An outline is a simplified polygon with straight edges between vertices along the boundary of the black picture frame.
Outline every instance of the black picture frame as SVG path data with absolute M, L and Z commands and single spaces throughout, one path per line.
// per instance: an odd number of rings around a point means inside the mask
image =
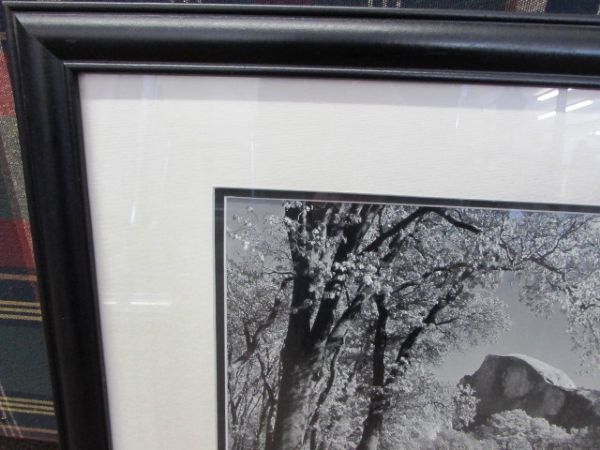
M 459 82 L 600 88 L 600 21 L 597 17 L 365 9 L 151 4 L 125 4 L 5 1 L 12 80 L 15 92 L 36 256 L 41 288 L 45 330 L 50 358 L 61 448 L 68 449 L 111 449 L 109 414 L 105 383 L 83 147 L 77 78 L 79 72 L 175 73 L 349 78 Z

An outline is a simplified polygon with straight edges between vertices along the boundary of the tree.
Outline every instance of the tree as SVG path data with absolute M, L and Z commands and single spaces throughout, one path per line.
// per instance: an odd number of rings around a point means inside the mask
M 289 295 L 291 278 L 276 261 L 285 259 L 286 255 L 279 250 L 283 245 L 283 241 L 277 239 L 281 235 L 280 220 L 269 216 L 259 231 L 255 226 L 258 218 L 251 208 L 246 213 L 253 220 L 236 214 L 233 219 L 236 226 L 228 231 L 230 236 L 227 266 L 227 386 L 229 437 L 229 448 L 237 450 L 252 448 L 270 448 L 273 440 L 273 426 L 277 403 L 279 376 L 279 349 L 275 344 L 281 341 L 286 324 L 287 299 Z
M 478 209 L 299 201 L 285 202 L 280 213 L 261 220 L 251 210 L 247 217 L 236 217 L 236 229 L 229 231 L 228 254 L 247 255 L 228 258 L 228 347 L 230 362 L 230 423 L 240 423 L 235 416 L 243 405 L 244 411 L 254 411 L 260 404 L 262 423 L 253 423 L 251 435 L 264 434 L 259 445 L 275 449 L 328 448 L 339 434 L 362 449 L 378 449 L 389 411 L 404 407 L 423 379 L 425 365 L 437 363 L 449 350 L 492 339 L 510 323 L 502 304 L 493 294 L 505 272 L 516 274 L 523 286 L 524 300 L 531 308 L 544 311 L 557 304 L 567 312 L 576 344 L 590 354 L 600 348 L 596 334 L 598 301 L 598 250 L 599 222 L 594 216 Z M 241 380 L 262 388 L 256 399 L 239 399 L 236 395 L 251 397 Z M 330 419 L 343 408 L 345 423 L 343 430 Z
M 481 427 L 478 433 L 483 439 L 490 439 L 495 441 L 501 450 L 545 450 L 571 448 L 572 437 L 567 431 L 560 427 L 549 423 L 543 418 L 531 418 L 524 410 L 516 409 L 492 415 L 487 425 Z
M 443 430 L 438 434 L 433 442 L 419 447 L 419 450 L 474 450 L 499 450 L 499 448 L 493 439 L 478 439 L 471 434 L 451 429 Z

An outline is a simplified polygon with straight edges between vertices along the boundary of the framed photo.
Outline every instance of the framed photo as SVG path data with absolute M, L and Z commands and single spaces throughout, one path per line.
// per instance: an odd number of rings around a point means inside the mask
M 47 337 L 62 449 L 287 449 L 593 448 L 600 428 L 600 298 L 600 22 L 594 18 L 412 11 L 187 5 L 7 2 L 8 34 Z

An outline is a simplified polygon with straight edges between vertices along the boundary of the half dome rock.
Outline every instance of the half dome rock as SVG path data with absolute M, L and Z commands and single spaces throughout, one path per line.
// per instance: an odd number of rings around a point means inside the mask
M 482 424 L 493 414 L 515 409 L 522 409 L 533 417 L 543 417 L 551 423 L 568 429 L 590 426 L 600 426 L 600 391 L 578 388 L 572 380 L 562 371 L 532 357 L 517 354 L 505 355 L 487 355 L 480 368 L 474 374 L 463 377 L 460 383 L 469 385 L 473 388 L 478 399 L 477 410 L 473 427 Z

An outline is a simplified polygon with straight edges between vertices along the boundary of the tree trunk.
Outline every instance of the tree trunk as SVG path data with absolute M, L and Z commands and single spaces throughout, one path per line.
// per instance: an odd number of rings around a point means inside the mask
M 368 229 L 376 213 L 382 207 L 375 205 L 363 208 L 359 204 L 350 207 L 352 214 L 360 214 L 362 220 L 358 223 L 341 227 L 339 224 L 332 225 L 332 214 L 338 210 L 338 206 L 325 203 L 315 203 L 308 210 L 299 205 L 292 205 L 286 208 L 285 215 L 289 222 L 296 224 L 288 229 L 289 243 L 294 275 L 290 314 L 286 336 L 281 355 L 281 375 L 273 440 L 273 447 L 278 450 L 298 450 L 303 447 L 315 381 L 313 377 L 315 370 L 324 362 L 326 354 L 324 345 L 334 324 L 335 310 L 341 295 L 340 281 L 335 278 L 326 284 L 318 305 L 318 309 L 311 328 L 311 319 L 317 300 L 314 296 L 318 289 L 313 285 L 314 281 L 310 265 L 316 255 L 310 241 L 312 231 L 324 223 L 329 236 L 338 236 L 339 243 L 331 259 L 320 253 L 320 260 L 333 268 L 333 263 L 343 263 L 350 253 L 355 250 Z
M 273 434 L 273 428 L 272 423 L 275 411 L 273 404 L 269 409 L 265 433 L 265 450 L 273 450 L 274 448 L 273 443 L 274 439 Z
M 277 410 L 273 435 L 273 448 L 279 450 L 298 450 L 302 448 L 307 418 L 307 407 L 310 400 L 312 367 L 311 349 L 309 345 L 311 306 L 306 304 L 307 300 L 314 300 L 314 292 L 311 288 L 312 279 L 309 273 L 309 258 L 306 252 L 306 248 L 307 226 L 307 218 L 301 219 L 302 207 L 293 207 L 286 210 L 286 216 L 292 220 L 298 220 L 299 229 L 290 229 L 288 234 L 294 274 L 290 315 L 285 339 L 281 354 L 281 375 L 277 405 Z
M 303 445 L 307 419 L 307 410 L 312 386 L 310 365 L 299 361 L 295 364 L 283 364 L 281 382 L 279 392 L 278 405 L 273 440 L 273 448 L 279 450 L 300 450 Z
M 380 435 L 383 425 L 383 395 L 376 395 L 377 399 L 373 398 L 372 399 L 368 414 L 363 427 L 363 433 L 359 444 L 356 450 L 377 450 L 379 446 L 379 441 Z
M 372 383 L 373 391 L 371 398 L 367 417 L 364 422 L 361 440 L 356 450 L 377 450 L 379 443 L 379 439 L 383 424 L 383 415 L 385 408 L 385 395 L 383 391 L 385 378 L 385 352 L 387 344 L 387 334 L 386 327 L 389 313 L 385 306 L 385 296 L 376 294 L 375 299 L 378 311 L 378 318 L 376 324 L 376 332 L 374 341 L 373 360 L 373 378 Z
M 329 374 L 326 385 L 322 392 L 320 394 L 317 401 L 316 407 L 310 418 L 306 432 L 305 431 L 304 443 L 308 442 L 310 443 L 309 450 L 317 450 L 318 438 L 317 428 L 315 427 L 319 420 L 321 415 L 321 410 L 327 399 L 335 382 L 337 360 L 343 348 L 343 343 L 337 347 L 329 365 Z

